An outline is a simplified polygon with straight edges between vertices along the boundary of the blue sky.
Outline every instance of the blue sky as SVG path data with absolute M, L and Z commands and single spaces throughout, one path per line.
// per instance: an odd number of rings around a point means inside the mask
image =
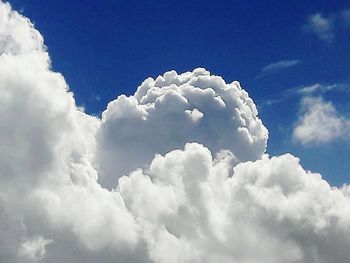
M 350 1 L 185 1 L 181 2 L 167 1 L 118 1 L 114 0 L 88 1 L 38 1 L 12 0 L 11 5 L 31 19 L 44 37 L 51 56 L 54 70 L 62 72 L 75 95 L 78 105 L 84 106 L 87 112 L 99 115 L 107 103 L 121 94 L 132 94 L 140 83 L 149 76 L 155 77 L 173 68 L 179 73 L 203 66 L 214 74 L 221 75 L 228 82 L 238 79 L 259 107 L 260 116 L 270 133 L 268 153 L 272 155 L 290 152 L 300 157 L 305 168 L 320 172 L 332 184 L 339 185 L 350 180 L 350 139 L 342 132 L 336 139 L 321 143 L 303 144 L 293 139 L 293 129 L 301 115 L 302 88 L 318 84 L 318 88 L 311 96 L 322 96 L 325 102 L 332 103 L 340 120 L 348 120 L 350 115 L 350 51 L 350 16 L 346 16 L 350 6 Z

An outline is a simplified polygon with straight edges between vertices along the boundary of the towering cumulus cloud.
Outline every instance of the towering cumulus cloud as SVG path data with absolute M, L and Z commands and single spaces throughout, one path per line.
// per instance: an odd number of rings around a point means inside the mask
M 113 186 L 117 177 L 145 165 L 151 161 L 156 153 L 163 154 L 173 149 L 182 148 L 186 142 L 198 142 L 205 145 L 214 153 L 224 154 L 228 150 L 235 161 L 255 160 L 261 157 L 265 150 L 267 138 L 267 131 L 257 116 L 258 112 L 252 100 L 236 81 L 227 85 L 222 78 L 217 76 L 211 76 L 208 71 L 198 68 L 193 71 L 179 75 L 174 71 L 167 72 L 156 79 L 149 78 L 143 82 L 134 95 L 130 97 L 122 96 L 110 103 L 102 115 L 101 129 L 98 134 L 98 150 L 97 159 L 101 169 L 101 182 Z
M 229 262 L 252 263 L 264 262 L 275 263 L 347 263 L 350 256 L 350 187 L 333 188 L 317 174 L 306 171 L 300 166 L 298 158 L 288 154 L 270 158 L 266 153 L 267 131 L 258 117 L 254 103 L 236 81 L 230 84 L 201 68 L 179 75 L 173 70 L 157 78 L 145 80 L 132 97 L 121 96 L 109 103 L 101 118 L 89 116 L 77 107 L 62 75 L 51 70 L 49 57 L 40 34 L 34 28 L 30 21 L 11 9 L 8 4 L 0 3 L 0 262 L 14 263 L 35 262 L 109 263 L 116 262 Z

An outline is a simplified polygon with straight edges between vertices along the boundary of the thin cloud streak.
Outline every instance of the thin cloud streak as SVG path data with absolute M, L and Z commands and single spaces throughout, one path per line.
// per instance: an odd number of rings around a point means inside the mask
M 301 63 L 301 61 L 299 60 L 282 60 L 277 62 L 271 63 L 263 67 L 260 74 L 256 77 L 259 78 L 261 78 L 273 73 L 275 73 L 281 70 L 283 70 L 294 66 Z
M 331 92 L 341 92 L 345 93 L 350 91 L 350 84 L 341 83 L 333 84 L 323 84 L 317 83 L 310 85 L 306 86 L 302 86 L 295 88 L 288 89 L 284 92 L 279 94 L 274 98 L 264 101 L 258 105 L 263 106 L 269 105 L 268 106 L 280 103 L 284 101 L 293 97 L 299 97 L 311 95 L 314 96 L 320 96 L 326 93 Z

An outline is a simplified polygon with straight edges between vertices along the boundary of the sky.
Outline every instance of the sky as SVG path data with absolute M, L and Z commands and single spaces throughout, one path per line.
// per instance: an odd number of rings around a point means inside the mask
M 349 183 L 350 117 L 349 43 L 350 29 L 350 3 L 322 1 L 284 3 L 268 1 L 174 2 L 64 1 L 11 1 L 7 3 L 0 1 L 0 262 L 17 263 L 60 263 L 131 262 L 150 263 L 225 262 L 260 263 L 262 258 L 269 263 L 347 263 L 350 256 L 350 187 Z
M 299 115 L 301 96 L 284 96 L 290 91 L 317 84 L 322 85 L 343 85 L 344 89 L 336 89 L 322 95 L 335 106 L 342 116 L 350 116 L 349 93 L 350 54 L 349 49 L 350 30 L 349 21 L 342 17 L 350 7 L 349 1 L 263 1 L 185 1 L 181 2 L 163 1 L 100 1 L 70 2 L 67 9 L 67 1 L 49 1 L 43 5 L 41 1 L 12 0 L 11 5 L 31 19 L 45 38 L 45 43 L 50 53 L 54 70 L 62 73 L 75 95 L 78 105 L 83 106 L 89 113 L 100 115 L 109 101 L 122 94 L 131 95 L 147 76 L 155 77 L 170 69 L 181 73 L 199 67 L 203 67 L 229 81 L 238 80 L 249 93 L 258 106 L 260 115 L 270 132 L 269 153 L 278 154 L 289 152 L 302 157 L 302 161 L 306 168 L 319 172 L 334 184 L 339 185 L 349 180 L 350 163 L 346 160 L 350 149 L 349 140 L 332 140 L 326 143 L 299 144 L 292 140 L 292 132 Z M 329 28 L 316 23 L 317 19 L 312 22 L 312 16 L 319 17 L 325 21 Z M 283 98 L 281 102 L 269 104 L 272 101 L 277 101 Z

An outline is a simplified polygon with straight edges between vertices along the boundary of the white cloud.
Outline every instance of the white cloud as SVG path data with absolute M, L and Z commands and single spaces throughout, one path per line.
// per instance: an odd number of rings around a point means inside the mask
M 339 92 L 348 93 L 350 90 L 349 91 L 350 85 L 347 83 L 326 84 L 316 83 L 311 85 L 305 86 L 295 89 L 288 90 L 288 92 L 298 94 L 303 96 L 308 95 L 313 95 L 313 96 L 317 95 L 321 95 L 330 92 Z
M 335 86 L 336 85 L 326 86 L 321 85 L 318 83 L 312 85 L 303 87 L 296 90 L 294 90 L 298 93 L 303 94 L 312 94 L 318 91 L 325 92 L 329 90 L 332 90 Z
M 0 261 L 8 263 L 25 263 L 31 260 L 50 263 L 69 262 L 79 263 L 145 262 L 227 262 L 257 263 L 263 260 L 272 263 L 324 263 L 328 262 L 347 263 L 350 256 L 350 200 L 348 187 L 333 188 L 317 174 L 305 171 L 296 157 L 285 155 L 270 158 L 265 153 L 267 131 L 257 116 L 257 111 L 253 102 L 237 82 L 226 84 L 224 80 L 202 69 L 181 74 L 171 71 L 156 79 L 147 79 L 132 97 L 121 96 L 109 104 L 101 119 L 87 115 L 78 108 L 62 76 L 51 70 L 49 58 L 40 36 L 29 21 L 11 10 L 9 6 L 0 2 L 0 21 L 8 21 L 0 26 L 0 103 L 1 107 L 0 116 Z M 101 187 L 102 176 L 116 182 L 114 190 Z
M 350 88 L 349 84 L 345 83 L 327 84 L 317 83 L 316 83 L 309 85 L 305 86 L 301 86 L 289 89 L 278 94 L 261 103 L 260 106 L 265 105 L 272 105 L 283 102 L 294 97 L 317 96 L 321 96 L 326 93 L 331 92 L 336 92 L 347 93 L 350 91 L 349 87 Z
M 139 167 L 143 167 L 151 161 L 156 153 L 164 154 L 172 149 L 181 148 L 187 142 L 198 142 L 207 146 L 211 151 L 216 152 L 222 149 L 228 149 L 241 161 L 258 159 L 265 150 L 268 134 L 257 115 L 256 107 L 246 91 L 241 88 L 237 81 L 227 85 L 221 77 L 213 76 L 207 71 L 203 69 L 196 70 L 179 75 L 174 71 L 170 71 L 155 79 L 149 78 L 141 84 L 134 96 L 129 97 L 123 96 L 109 103 L 107 109 L 103 112 L 101 127 L 98 133 L 98 144 L 97 161 L 102 183 L 110 187 L 115 186 L 118 175 L 126 174 Z
M 292 67 L 302 62 L 299 60 L 282 60 L 277 62 L 271 63 L 263 67 L 259 76 L 257 77 L 260 78 L 261 78 L 269 74 L 271 74 L 279 71 L 285 69 Z
M 2 7 L 0 11 L 0 30 L 1 34 L 0 39 L 0 54 L 4 52 L 13 54 L 17 54 L 26 53 L 32 51 L 36 51 L 41 52 L 46 48 L 43 44 L 43 39 L 39 32 L 32 27 L 28 27 L 24 29 L 22 25 L 30 23 L 28 19 L 16 12 L 10 12 L 11 6 L 2 4 Z
M 46 246 L 48 246 L 51 242 L 52 244 L 52 240 L 46 239 L 41 236 L 37 236 L 33 238 L 28 240 L 27 240 L 21 244 L 18 254 L 21 257 L 23 257 L 30 261 L 36 262 L 40 260 L 45 256 L 46 252 Z
M 334 41 L 336 33 L 342 30 L 347 30 L 350 26 L 350 9 L 343 9 L 338 12 L 334 13 L 326 14 L 316 13 L 309 16 L 304 26 L 303 27 L 305 31 L 315 35 L 319 39 L 329 44 Z
M 302 101 L 302 114 L 294 129 L 293 133 L 293 137 L 302 144 L 327 143 L 331 141 L 346 137 L 350 126 L 350 121 L 340 116 L 336 110 L 331 102 L 326 102 L 320 97 L 305 97 Z
M 119 190 L 124 198 L 127 207 L 141 220 L 146 237 L 152 248 L 150 256 L 156 262 L 168 262 L 171 254 L 170 262 L 261 262 L 261 258 L 268 262 L 346 262 L 348 256 L 344 249 L 337 250 L 336 247 L 343 242 L 349 242 L 344 231 L 349 221 L 349 203 L 340 190 L 331 188 L 319 175 L 304 171 L 295 157 L 288 155 L 270 158 L 266 156 L 255 162 L 243 162 L 233 168 L 224 161 L 214 163 L 209 150 L 198 144 L 188 144 L 183 151 L 173 151 L 164 156 L 157 156 L 153 161 L 148 172 L 137 171 L 129 176 L 120 178 Z M 324 236 L 332 235 L 335 239 L 328 239 Z M 154 202 L 160 195 L 159 202 Z
M 316 14 L 309 16 L 307 23 L 304 28 L 309 32 L 314 34 L 321 40 L 328 43 L 333 41 L 334 37 L 333 27 L 334 27 L 333 23 L 334 23 L 333 19 L 329 17 L 325 17 L 325 16 L 319 13 L 316 13 Z

